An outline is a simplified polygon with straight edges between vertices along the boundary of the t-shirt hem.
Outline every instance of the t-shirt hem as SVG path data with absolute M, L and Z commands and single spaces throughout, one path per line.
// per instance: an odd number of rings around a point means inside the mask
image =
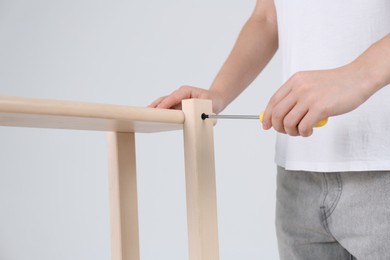
M 301 171 L 324 172 L 341 172 L 364 171 L 386 171 L 390 170 L 390 161 L 359 161 L 337 162 L 308 162 L 286 161 L 280 161 L 275 158 L 275 163 L 279 166 L 284 168 L 287 170 Z

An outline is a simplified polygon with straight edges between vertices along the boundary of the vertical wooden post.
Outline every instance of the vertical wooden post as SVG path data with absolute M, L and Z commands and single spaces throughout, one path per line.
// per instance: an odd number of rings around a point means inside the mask
M 110 202 L 111 224 L 111 230 L 112 260 L 140 260 L 139 246 L 138 213 L 137 193 L 136 170 L 135 147 L 135 142 L 134 133 L 122 133 L 108 132 L 109 150 L 109 188 Z
M 191 99 L 182 101 L 182 109 L 185 115 L 184 130 L 184 142 L 186 181 L 187 207 L 188 230 L 189 244 L 189 260 L 218 260 L 219 256 L 217 214 L 216 189 L 214 151 L 213 128 L 213 120 L 201 120 L 201 113 L 212 113 L 212 105 L 210 100 Z

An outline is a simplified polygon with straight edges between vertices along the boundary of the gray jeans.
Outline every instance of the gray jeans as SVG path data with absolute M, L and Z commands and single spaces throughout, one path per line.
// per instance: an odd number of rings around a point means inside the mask
M 295 171 L 288 171 L 278 166 L 277 187 L 276 218 L 276 226 L 280 258 L 284 260 L 304 259 L 333 260 L 355 259 L 362 260 L 390 260 L 390 171 L 356 172 L 340 172 L 330 173 Z

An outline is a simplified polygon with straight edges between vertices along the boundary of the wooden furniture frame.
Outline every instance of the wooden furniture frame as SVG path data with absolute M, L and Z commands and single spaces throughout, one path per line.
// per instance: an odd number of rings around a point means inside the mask
M 211 101 L 192 99 L 182 101 L 182 111 L 176 110 L 155 109 L 90 103 L 11 97 L 0 97 L 0 126 L 28 127 L 107 131 L 109 147 L 109 185 L 112 251 L 112 260 L 140 260 L 138 218 L 138 207 L 136 174 L 135 133 L 149 133 L 183 129 L 184 139 L 187 208 L 189 250 L 189 260 L 219 260 L 215 171 L 213 139 L 213 121 L 201 119 L 201 113 L 212 113 Z

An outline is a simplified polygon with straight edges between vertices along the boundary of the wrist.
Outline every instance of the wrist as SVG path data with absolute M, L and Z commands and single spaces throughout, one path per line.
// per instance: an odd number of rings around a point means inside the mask
M 225 99 L 226 99 L 226 97 L 222 92 L 214 90 L 215 89 L 210 89 L 209 91 L 213 104 L 213 112 L 217 114 L 219 113 L 228 105 Z
M 364 80 L 369 87 L 373 94 L 374 93 L 386 85 L 390 84 L 390 63 L 388 58 L 390 54 L 390 34 L 389 34 L 379 41 L 375 43 L 354 61 L 350 64 L 357 68 L 356 71 L 361 72 L 364 76 Z
M 354 80 L 358 86 L 360 86 L 363 92 L 365 100 L 371 96 L 381 88 L 384 86 L 381 79 L 380 75 L 376 69 L 367 62 L 362 59 L 358 59 L 346 66 L 350 69 L 351 74 L 354 78 Z

